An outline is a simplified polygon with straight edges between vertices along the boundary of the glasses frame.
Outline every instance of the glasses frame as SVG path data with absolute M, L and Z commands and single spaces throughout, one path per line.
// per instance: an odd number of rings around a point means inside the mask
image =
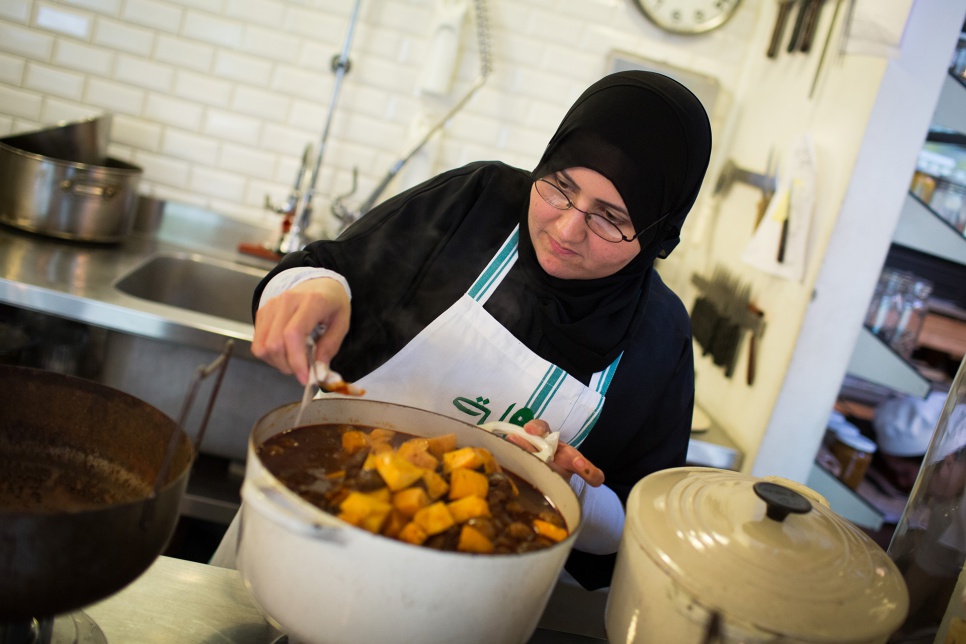
M 584 221 L 588 228 L 598 237 L 609 243 L 631 242 L 640 238 L 642 234 L 652 229 L 663 221 L 670 213 L 667 213 L 642 230 L 637 232 L 632 237 L 626 237 L 617 225 L 603 218 L 603 216 L 596 213 L 591 213 L 580 209 L 575 206 L 572 201 L 561 188 L 551 181 L 545 178 L 541 178 L 534 181 L 534 187 L 538 195 L 549 205 L 557 210 L 564 211 L 572 209 L 584 215 Z M 596 217 L 614 229 L 618 234 L 621 239 L 610 239 L 603 236 L 590 225 L 590 217 Z M 542 182 L 548 185 L 566 200 L 566 205 L 561 207 L 551 203 L 541 192 L 538 184 Z

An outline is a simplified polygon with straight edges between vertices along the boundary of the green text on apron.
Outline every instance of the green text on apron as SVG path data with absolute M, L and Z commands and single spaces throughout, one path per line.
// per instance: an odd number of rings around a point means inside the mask
M 559 431 L 561 439 L 576 447 L 586 438 L 598 418 L 604 402 L 604 396 L 619 362 L 620 356 L 606 369 L 594 375 L 587 387 L 560 368 L 536 355 L 483 309 L 483 305 L 517 260 L 518 229 L 514 229 L 496 255 L 466 293 L 387 362 L 356 383 L 367 391 L 366 397 L 425 409 L 474 424 L 500 420 L 522 425 L 535 417 L 547 421 L 552 431 Z

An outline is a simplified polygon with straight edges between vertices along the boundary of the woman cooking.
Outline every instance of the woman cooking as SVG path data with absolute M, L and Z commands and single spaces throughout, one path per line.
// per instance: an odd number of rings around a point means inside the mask
M 473 423 L 502 420 L 525 426 L 529 433 L 561 432 L 552 467 L 570 480 L 582 503 L 583 525 L 566 570 L 588 589 L 608 586 L 624 522 L 623 502 L 635 482 L 653 471 L 685 464 L 694 395 L 693 358 L 688 313 L 678 298 L 665 286 L 652 265 L 678 245 L 681 227 L 699 191 L 709 159 L 712 138 L 706 112 L 694 95 L 677 82 L 655 73 L 636 71 L 611 74 L 589 87 L 570 108 L 533 173 L 495 162 L 477 162 L 442 174 L 379 205 L 335 240 L 319 241 L 285 257 L 256 290 L 253 354 L 305 383 L 309 376 L 304 340 L 319 323 L 328 329 L 317 345 L 316 359 L 367 391 L 366 397 L 427 409 Z M 234 538 L 229 535 L 211 563 L 222 561 Z

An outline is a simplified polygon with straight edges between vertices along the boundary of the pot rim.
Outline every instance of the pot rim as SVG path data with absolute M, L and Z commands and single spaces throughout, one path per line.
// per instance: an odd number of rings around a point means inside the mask
M 93 174 L 114 175 L 138 175 L 143 174 L 143 169 L 137 165 L 109 156 L 105 157 L 105 161 L 117 165 L 104 165 L 94 164 L 77 161 L 69 161 L 21 149 L 0 141 L 0 151 L 8 152 L 20 157 L 24 157 L 30 160 L 88 172 Z

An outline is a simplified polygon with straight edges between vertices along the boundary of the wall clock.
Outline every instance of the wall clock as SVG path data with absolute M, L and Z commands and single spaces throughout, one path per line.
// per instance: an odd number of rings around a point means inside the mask
M 666 31 L 678 34 L 698 34 L 707 32 L 723 25 L 737 10 L 740 0 L 630 0 L 653 24 Z

